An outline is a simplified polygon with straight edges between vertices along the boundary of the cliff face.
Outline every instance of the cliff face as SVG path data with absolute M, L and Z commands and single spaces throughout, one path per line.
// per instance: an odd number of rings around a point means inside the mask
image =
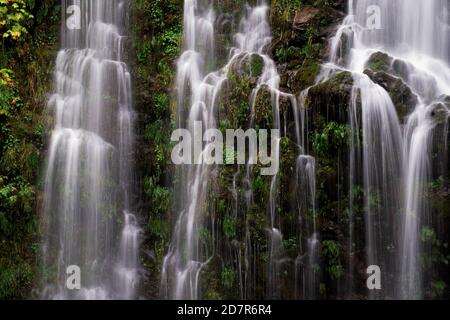
M 174 125 L 170 115 L 175 109 L 173 84 L 181 34 L 182 1 L 154 1 L 143 4 L 134 2 L 130 20 L 139 22 L 131 26 L 130 55 L 135 86 L 136 106 L 139 113 L 139 143 L 137 161 L 140 171 L 139 189 L 143 192 L 142 215 L 146 229 L 143 251 L 143 260 L 146 271 L 145 292 L 151 297 L 158 297 L 160 268 L 170 240 L 177 214 L 174 210 L 173 178 L 176 170 L 170 163 L 169 137 Z M 339 283 L 345 274 L 346 226 L 345 210 L 348 205 L 346 174 L 348 150 L 347 112 L 352 80 L 350 76 L 344 74 L 312 90 L 311 97 L 315 97 L 315 106 L 308 109 L 308 126 L 307 149 L 317 157 L 318 213 L 323 250 L 320 291 L 320 297 L 339 297 Z M 257 269 L 254 276 L 254 298 L 266 297 L 266 282 L 268 258 L 267 225 L 269 193 L 271 179 L 259 177 L 253 181 L 255 200 L 247 215 L 234 218 L 233 209 L 235 201 L 231 193 L 233 176 L 238 168 L 227 166 L 217 172 L 210 188 L 215 191 L 208 204 L 209 212 L 217 217 L 216 225 L 208 225 L 204 232 L 206 246 L 214 229 L 218 232 L 215 244 L 219 249 L 202 274 L 202 297 L 211 299 L 240 298 L 238 260 L 234 254 L 235 250 L 245 250 L 245 227 L 249 224 L 251 242 L 257 244 L 252 250 L 252 258 Z M 305 89 L 313 85 L 320 70 L 320 64 L 327 59 L 329 39 L 344 16 L 345 1 L 323 2 L 271 1 L 270 15 L 273 37 L 271 51 L 281 77 L 281 90 L 297 96 Z M 282 153 L 279 189 L 279 203 L 281 224 L 289 231 L 284 236 L 283 251 L 287 259 L 294 260 L 302 250 L 296 229 L 298 214 L 292 192 L 296 147 L 292 140 L 284 139 L 282 145 Z M 246 129 L 246 114 L 250 109 L 248 100 L 258 69 L 258 61 L 254 60 L 252 64 L 232 75 L 224 99 L 220 127 L 231 125 Z M 218 18 L 218 54 L 224 62 L 227 57 L 226 45 L 230 43 L 230 35 L 237 27 L 243 1 L 221 1 L 218 5 L 221 13 Z M 302 298 L 296 292 L 291 270 L 285 270 L 286 277 L 281 277 L 281 298 Z M 270 122 L 270 96 L 261 92 L 257 100 L 256 118 Z M 283 108 L 285 125 L 289 128 L 294 127 L 293 114 L 288 106 Z M 356 223 L 362 224 L 362 216 Z
M 275 0 L 270 2 L 270 19 L 273 35 L 270 51 L 281 77 L 280 90 L 300 97 L 302 91 L 309 88 L 305 106 L 305 148 L 316 160 L 317 212 L 321 251 L 317 271 L 320 281 L 318 298 L 367 298 L 366 265 L 364 192 L 361 180 L 350 190 L 349 177 L 351 132 L 349 118 L 353 81 L 352 75 L 347 72 L 338 73 L 325 82 L 314 85 L 322 63 L 328 60 L 328 41 L 345 15 L 347 1 L 295 1 Z M 152 1 L 145 4 L 135 2 L 130 21 L 139 21 L 133 31 L 131 41 L 137 109 L 140 113 L 140 131 L 141 141 L 137 157 L 142 179 L 139 187 L 143 194 L 142 209 L 143 223 L 147 226 L 143 251 L 143 260 L 146 271 L 145 291 L 151 297 L 157 297 L 161 262 L 167 250 L 177 216 L 173 180 L 177 173 L 170 161 L 170 133 L 174 126 L 173 114 L 176 107 L 174 95 L 174 78 L 176 70 L 176 59 L 180 52 L 182 25 L 182 1 Z M 226 166 L 216 171 L 210 185 L 212 197 L 208 201 L 208 214 L 216 221 L 207 225 L 202 235 L 205 252 L 212 243 L 217 248 L 214 255 L 202 272 L 201 296 L 208 299 L 237 298 L 241 296 L 239 275 L 245 262 L 239 253 L 245 250 L 247 240 L 254 244 L 251 249 L 252 265 L 257 266 L 252 276 L 253 298 L 267 298 L 267 281 L 269 245 L 267 231 L 270 178 L 258 177 L 252 182 L 255 203 L 242 214 L 234 215 L 235 208 L 245 208 L 245 199 L 232 197 L 233 177 L 239 168 Z M 281 169 L 278 182 L 277 203 L 280 225 L 284 228 L 282 251 L 287 261 L 295 261 L 304 250 L 307 241 L 298 230 L 298 209 L 293 191 L 294 185 L 296 145 L 288 136 L 281 144 Z M 233 127 L 246 128 L 249 112 L 248 98 L 259 70 L 258 59 L 254 59 L 239 70 L 233 69 L 219 112 L 220 128 Z M 399 77 L 398 72 L 383 69 L 383 55 L 375 55 L 366 73 L 389 92 L 400 117 L 408 114 L 407 106 L 413 105 L 417 98 Z M 225 63 L 231 34 L 236 30 L 244 1 L 230 0 L 217 3 L 217 56 Z M 296 286 L 292 269 L 282 267 L 279 271 L 279 290 L 281 298 L 304 298 Z M 262 91 L 258 94 L 254 117 L 260 128 L 271 127 L 270 93 Z M 436 173 L 432 195 L 435 214 L 447 207 L 448 179 Z M 294 128 L 294 116 L 288 102 L 281 100 L 283 125 L 290 133 Z M 442 297 L 446 291 L 430 287 L 428 297 Z M 449 254 L 442 246 L 436 253 L 441 258 Z M 445 287 L 445 278 L 430 286 Z M 353 216 L 350 224 L 350 198 Z M 238 185 L 238 190 L 242 191 L 246 185 Z M 249 227 L 250 241 L 245 237 Z
M 349 157 L 352 134 L 349 124 L 350 101 L 352 93 L 353 76 L 345 71 L 336 74 L 325 82 L 314 84 L 322 63 L 328 60 L 328 41 L 345 15 L 347 0 L 271 0 L 269 21 L 274 35 L 269 51 L 281 77 L 280 89 L 301 99 L 303 90 L 309 88 L 307 97 L 304 101 L 305 151 L 316 159 L 316 214 L 320 246 L 319 261 L 314 271 L 319 279 L 316 298 L 367 298 L 365 257 L 364 192 L 361 180 L 350 190 L 349 179 L 350 161 Z M 34 1 L 32 12 L 35 17 L 29 27 L 30 33 L 19 43 L 3 43 L 0 55 L 0 69 L 12 69 L 11 79 L 0 84 L 0 298 L 19 299 L 33 297 L 32 288 L 37 288 L 39 252 L 39 210 L 41 181 L 39 177 L 46 139 L 45 128 L 51 128 L 51 121 L 44 112 L 52 81 L 52 68 L 58 48 L 58 36 L 60 21 L 60 6 L 57 0 Z M 136 184 L 135 201 L 142 230 L 140 297 L 159 298 L 161 267 L 169 246 L 178 214 L 174 185 L 178 180 L 177 171 L 170 158 L 172 147 L 170 136 L 176 126 L 175 115 L 176 104 L 175 89 L 176 64 L 182 48 L 183 0 L 131 0 L 129 14 L 128 62 L 133 80 L 134 105 L 137 115 L 137 141 L 135 152 Z M 240 168 L 236 166 L 225 166 L 215 170 L 209 185 L 210 195 L 206 211 L 207 223 L 201 233 L 202 250 L 212 256 L 201 272 L 201 296 L 206 299 L 238 299 L 242 297 L 242 268 L 247 262 L 253 267 L 250 298 L 266 298 L 268 293 L 269 251 L 268 227 L 271 178 L 258 175 L 259 166 L 255 168 L 252 185 L 254 201 L 248 209 L 242 192 L 247 186 L 243 182 L 233 187 L 233 178 Z M 299 221 L 299 193 L 294 182 L 297 147 L 292 136 L 295 129 L 294 114 L 288 100 L 280 99 L 282 126 L 289 133 L 280 143 L 281 164 L 276 195 L 277 201 L 277 216 L 284 231 L 281 247 L 282 260 L 288 262 L 277 270 L 277 284 L 278 298 L 293 299 L 306 298 L 299 288 L 302 267 L 305 263 L 301 258 L 308 245 L 302 226 L 311 222 L 311 213 L 306 213 L 307 221 Z M 449 251 L 447 239 L 438 236 L 448 234 L 450 204 L 448 172 L 450 168 L 449 155 L 438 152 L 450 139 L 443 139 L 448 129 L 446 115 L 437 108 L 435 115 L 440 120 L 433 139 L 433 180 L 425 196 L 430 199 L 433 213 L 444 221 L 438 232 L 431 229 L 422 230 L 422 244 L 432 248 L 425 264 L 433 265 L 434 275 L 427 287 L 427 299 L 448 297 L 448 274 L 442 277 L 448 267 Z M 261 67 L 261 61 L 253 59 L 242 68 L 233 69 L 220 106 L 220 129 L 239 127 L 248 128 L 249 96 Z M 418 99 L 402 79 L 402 66 L 391 67 L 391 57 L 376 52 L 364 73 L 388 91 L 400 117 L 409 113 L 408 107 Z M 232 34 L 236 31 L 245 1 L 239 0 L 215 1 L 217 16 L 217 54 L 219 67 L 226 62 Z M 272 121 L 271 97 L 269 92 L 261 89 L 255 103 L 255 118 L 259 128 L 270 128 Z M 352 198 L 353 228 L 352 241 L 349 241 L 350 225 L 349 208 Z M 450 107 L 448 97 L 442 97 L 441 104 Z M 232 191 L 234 187 L 241 195 L 236 198 Z

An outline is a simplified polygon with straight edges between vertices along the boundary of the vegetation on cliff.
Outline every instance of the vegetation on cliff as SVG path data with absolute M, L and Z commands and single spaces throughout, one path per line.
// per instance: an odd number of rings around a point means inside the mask
M 51 87 L 52 68 L 58 48 L 57 43 L 59 27 L 60 7 L 57 1 L 41 1 L 1 0 L 0 5 L 0 31 L 2 35 L 0 54 L 0 298 L 14 299 L 29 298 L 36 279 L 39 250 L 39 223 L 38 215 L 40 182 L 39 177 L 45 138 L 45 108 Z
M 342 71 L 316 86 L 315 81 L 328 54 L 328 40 L 344 15 L 344 1 L 318 0 L 272 0 L 270 4 L 270 20 L 273 32 L 273 40 L 269 49 L 279 72 L 283 91 L 297 95 L 309 88 L 308 95 L 302 106 L 308 133 L 305 137 L 305 148 L 316 160 L 317 212 L 321 251 L 315 271 L 320 277 L 320 298 L 343 298 L 344 280 L 352 278 L 354 285 L 352 298 L 362 298 L 366 295 L 364 267 L 364 192 L 361 180 L 350 189 L 348 180 L 350 139 L 362 133 L 352 131 L 348 123 L 353 83 L 352 73 Z M 46 143 L 46 128 L 50 127 L 44 111 L 51 86 L 52 68 L 58 47 L 58 30 L 61 14 L 58 0 L 0 0 L 0 34 L 2 38 L 0 54 L 0 299 L 20 299 L 32 297 L 39 259 L 39 227 L 40 174 Z M 137 144 L 135 149 L 136 187 L 136 203 L 143 231 L 141 255 L 143 283 L 139 291 L 144 298 L 158 298 L 162 262 L 167 251 L 176 219 L 174 185 L 179 182 L 170 158 L 172 130 L 178 126 L 176 112 L 175 79 L 177 62 L 182 46 L 183 0 L 130 0 L 127 61 L 132 75 L 137 125 Z M 244 197 L 234 197 L 231 191 L 234 187 L 241 193 L 247 187 L 244 183 L 233 186 L 234 174 L 241 182 L 246 170 L 243 166 L 225 166 L 213 172 L 207 213 L 217 219 L 216 225 L 208 225 L 201 231 L 200 240 L 206 252 L 215 252 L 202 271 L 201 290 L 204 299 L 235 299 L 240 297 L 239 287 L 241 267 L 244 263 L 236 253 L 244 251 L 247 240 L 256 245 L 251 248 L 255 266 L 253 298 L 265 298 L 269 243 L 267 233 L 268 208 L 271 179 L 259 175 L 259 165 L 251 169 L 254 201 L 245 216 L 235 215 L 237 209 L 246 206 Z M 280 106 L 287 135 L 280 141 L 281 163 L 277 196 L 277 214 L 285 231 L 282 246 L 283 257 L 295 261 L 305 240 L 294 226 L 298 223 L 298 208 L 294 202 L 293 183 L 297 146 L 292 135 L 294 120 L 288 101 L 281 100 Z M 218 110 L 218 128 L 223 131 L 228 128 L 248 128 L 251 118 L 250 96 L 263 65 L 260 56 L 249 56 L 239 66 L 231 66 Z M 417 98 L 402 78 L 405 65 L 382 53 L 373 53 L 364 73 L 388 91 L 401 119 L 410 112 L 408 106 L 416 104 Z M 449 279 L 438 278 L 439 271 L 448 269 L 449 252 L 448 241 L 439 238 L 433 225 L 420 230 L 422 244 L 433 248 L 423 262 L 426 268 L 436 268 L 436 277 L 430 280 L 427 298 L 449 297 Z M 219 61 L 226 61 L 232 35 L 246 0 L 225 0 L 213 2 L 220 12 L 217 42 Z M 433 180 L 424 196 L 430 198 L 433 214 L 448 220 L 450 213 L 448 167 L 433 168 Z M 256 97 L 254 119 L 256 129 L 271 128 L 273 119 L 270 90 L 262 86 Z M 281 299 L 304 298 L 296 292 L 291 270 L 280 268 Z M 348 269 L 349 250 L 353 251 L 353 263 L 360 272 L 353 277 Z M 435 104 L 450 108 L 450 97 L 443 97 Z M 351 242 L 348 238 L 350 218 L 356 231 Z M 436 128 L 442 133 L 449 130 L 441 120 Z M 436 136 L 432 146 L 449 144 Z M 445 117 L 437 106 L 434 116 L 438 119 Z M 435 151 L 432 159 L 448 157 Z M 208 247 L 214 238 L 217 244 L 215 248 Z

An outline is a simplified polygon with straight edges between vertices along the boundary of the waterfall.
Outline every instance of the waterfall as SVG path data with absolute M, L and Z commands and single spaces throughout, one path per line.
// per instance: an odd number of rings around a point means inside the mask
M 46 299 L 131 299 L 136 297 L 136 287 L 138 279 L 138 260 L 139 228 L 133 212 L 133 172 L 131 158 L 133 150 L 133 129 L 134 117 L 131 98 L 131 79 L 126 65 L 122 60 L 122 53 L 125 41 L 125 23 L 128 0 L 93 0 L 79 1 L 63 0 L 62 49 L 57 56 L 55 76 L 55 91 L 47 105 L 55 121 L 49 142 L 44 184 L 43 217 L 43 284 L 42 297 Z M 80 270 L 81 289 L 71 290 L 66 285 L 69 275 L 65 272 L 69 266 L 77 266 Z M 69 28 L 65 18 L 66 12 L 75 14 L 69 19 L 80 19 L 79 27 Z
M 207 129 L 215 127 L 214 110 L 217 106 L 217 94 L 226 77 L 219 72 L 210 73 L 211 66 L 214 62 L 214 25 L 215 15 L 211 5 L 202 6 L 195 0 L 185 0 L 184 5 L 184 51 L 178 62 L 176 83 L 177 89 L 177 124 L 180 128 L 185 126 L 193 132 L 195 120 L 201 121 L 203 127 Z M 203 224 L 203 204 L 205 203 L 211 166 L 204 164 L 182 166 L 180 175 L 182 180 L 178 188 L 180 208 L 179 214 L 168 253 L 164 259 L 161 278 L 161 294 L 162 298 L 181 299 L 196 299 L 200 296 L 198 292 L 199 274 L 206 260 L 206 253 L 200 252 L 199 239 L 199 234 Z
M 274 129 L 282 129 L 280 115 L 280 99 L 288 100 L 293 112 L 296 126 L 295 142 L 298 147 L 298 164 L 297 175 L 299 182 L 296 192 L 301 193 L 303 187 L 307 190 L 306 205 L 299 209 L 299 216 L 309 214 L 308 222 L 301 226 L 300 236 L 308 238 L 308 243 L 298 260 L 307 267 L 301 269 L 308 274 L 301 280 L 307 283 L 302 295 L 313 299 L 318 282 L 314 270 L 318 262 L 318 237 L 315 222 L 315 162 L 313 158 L 306 155 L 303 144 L 297 98 L 293 95 L 280 91 L 279 87 L 280 79 L 275 63 L 268 54 L 272 38 L 268 17 L 269 8 L 266 1 L 258 1 L 255 6 L 245 6 L 237 33 L 233 35 L 234 46 L 229 49 L 229 59 L 222 68 L 214 69 L 218 62 L 215 56 L 216 45 L 215 40 L 216 35 L 215 24 L 217 20 L 212 1 L 184 0 L 184 51 L 178 61 L 176 82 L 177 100 L 177 126 L 195 132 L 195 123 L 201 121 L 203 129 L 216 129 L 218 120 L 219 99 L 229 80 L 230 71 L 241 68 L 252 59 L 262 59 L 262 70 L 249 97 L 250 114 L 249 127 L 253 128 L 255 124 L 255 107 L 258 94 L 266 90 L 270 93 L 270 102 Z M 179 181 L 176 188 L 177 217 L 168 254 L 164 258 L 161 276 L 161 297 L 173 299 L 198 299 L 203 297 L 200 288 L 202 271 L 214 257 L 216 244 L 212 243 L 210 251 L 200 244 L 200 232 L 206 228 L 212 228 L 214 243 L 215 218 L 213 210 L 208 211 L 207 204 L 211 181 L 217 177 L 217 168 L 207 164 L 193 164 L 179 167 Z M 255 158 L 257 154 L 250 154 L 244 168 L 238 167 L 233 179 L 231 194 L 234 203 L 233 207 L 234 217 L 243 216 L 246 221 L 243 250 L 236 244 L 236 254 L 239 288 L 242 299 L 255 298 L 257 261 L 255 254 L 259 245 L 251 239 L 248 218 L 248 211 L 253 201 L 252 183 L 253 179 L 253 166 L 250 160 Z M 271 178 L 267 207 L 268 211 L 267 237 L 268 241 L 268 262 L 265 285 L 267 298 L 281 298 L 280 269 L 283 265 L 293 263 L 283 254 L 283 231 L 279 221 L 278 212 L 279 208 L 278 201 L 279 188 L 278 173 Z M 281 138 L 273 142 L 271 152 L 278 158 Z M 209 150 L 209 143 L 204 143 L 201 157 Z M 245 199 L 243 208 L 239 204 L 239 199 Z M 237 184 L 244 186 L 239 190 Z
M 427 187 L 434 175 L 431 163 L 433 135 L 438 134 L 435 129 L 439 122 L 438 114 L 444 114 L 444 118 L 448 120 L 449 106 L 445 102 L 450 94 L 450 30 L 449 5 L 447 0 L 414 1 L 406 0 L 387 1 L 379 0 L 349 0 L 349 13 L 331 41 L 330 61 L 324 65 L 318 81 L 328 79 L 332 73 L 347 71 L 353 73 L 354 83 L 350 123 L 353 130 L 362 130 L 361 141 L 354 132 L 351 141 L 350 189 L 355 184 L 357 175 L 362 172 L 365 200 L 367 265 L 379 265 L 382 270 L 385 289 L 380 297 L 370 293 L 371 297 L 388 298 L 415 299 L 424 297 L 424 282 L 429 279 L 429 272 L 422 267 L 424 257 L 430 250 L 421 241 L 421 229 L 436 226 L 438 218 L 431 215 L 430 204 L 426 197 Z M 371 60 L 376 55 L 385 59 L 378 63 L 385 64 L 382 71 L 399 79 L 417 96 L 417 103 L 409 103 L 406 116 L 397 115 L 396 108 L 388 92 L 371 77 Z M 361 148 L 362 168 L 358 168 L 358 153 Z M 351 242 L 353 229 L 351 225 L 349 238 Z M 350 270 L 354 269 L 350 262 Z

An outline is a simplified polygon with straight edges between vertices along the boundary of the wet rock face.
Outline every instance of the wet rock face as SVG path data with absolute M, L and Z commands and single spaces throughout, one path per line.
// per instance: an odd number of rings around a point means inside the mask
M 450 96 L 444 95 L 437 99 L 437 101 L 430 106 L 430 117 L 434 120 L 435 124 L 431 145 L 432 151 L 431 153 L 433 178 L 438 181 L 443 177 L 448 176 L 448 172 L 450 172 L 450 125 Z M 431 195 L 432 206 L 436 207 L 438 213 L 444 212 L 448 212 L 447 208 L 450 202 L 450 190 L 449 186 L 443 189 L 444 185 L 443 183 L 439 188 L 434 188 L 442 190 L 435 190 Z
M 339 24 L 345 16 L 344 12 L 338 10 L 339 6 L 334 7 L 330 5 L 319 8 L 317 7 L 306 5 L 307 6 L 302 6 L 295 11 L 292 22 L 292 30 L 290 42 L 299 46 L 307 45 L 312 40 L 315 42 L 320 42 L 325 43 L 329 40 L 336 30 Z M 326 54 L 325 50 L 321 56 L 326 59 Z M 311 30 L 314 30 L 314 34 L 311 34 Z M 327 50 L 326 45 L 323 49 Z
M 375 71 L 393 72 L 392 71 L 392 66 L 393 58 L 388 55 L 385 53 L 379 52 L 375 52 L 377 53 L 372 54 L 367 63 L 366 62 L 366 67 Z
M 399 118 L 404 120 L 409 113 L 413 111 L 418 102 L 418 98 L 404 80 L 403 80 L 406 75 L 407 66 L 406 63 L 400 60 L 395 60 L 385 53 L 377 52 L 371 56 L 366 65 L 367 69 L 363 72 L 373 81 L 385 89 L 389 94 L 397 110 Z
M 430 116 L 434 119 L 436 126 L 435 130 L 437 131 L 437 135 L 444 137 L 449 134 L 448 124 L 450 116 L 450 96 L 443 95 L 437 99 L 430 107 Z
M 332 1 L 322 1 L 308 0 L 302 1 L 301 5 L 294 4 L 290 2 L 288 11 L 281 11 L 276 9 L 280 6 L 281 1 L 272 0 L 271 21 L 273 29 L 272 55 L 277 65 L 281 78 L 281 87 L 287 88 L 291 93 L 297 93 L 307 88 L 315 83 L 315 79 L 320 70 L 320 64 L 328 59 L 329 41 L 339 24 L 345 16 L 345 8 L 346 0 Z
M 273 121 L 272 110 L 272 106 L 271 102 L 272 98 L 271 94 L 270 89 L 267 85 L 263 85 L 257 92 L 254 110 L 255 123 L 258 127 L 263 128 L 272 128 Z
M 350 105 L 353 86 L 353 77 L 351 73 L 346 71 L 342 71 L 334 75 L 329 79 L 310 88 L 308 96 L 309 103 L 308 103 L 311 108 L 316 109 L 318 113 L 328 116 L 329 119 L 334 119 L 345 124 L 348 118 L 348 109 Z
M 367 69 L 363 72 L 367 75 L 376 83 L 385 89 L 389 94 L 396 108 L 398 115 L 400 119 L 404 119 L 409 113 L 413 111 L 418 102 L 418 98 L 412 91 L 408 85 L 400 78 L 383 71 L 374 71 L 371 69 Z
M 437 102 L 431 106 L 432 110 L 430 113 L 431 117 L 433 117 L 436 122 L 437 125 L 445 125 L 445 124 L 448 120 L 449 114 L 450 102 L 440 101 L 438 102 Z M 450 99 L 450 97 L 446 96 L 447 99 Z
M 299 92 L 311 85 L 315 82 L 316 77 L 320 71 L 320 66 L 317 62 L 313 61 L 305 61 L 299 69 L 290 70 L 286 71 L 285 75 L 287 79 L 286 82 L 286 86 L 293 92 Z

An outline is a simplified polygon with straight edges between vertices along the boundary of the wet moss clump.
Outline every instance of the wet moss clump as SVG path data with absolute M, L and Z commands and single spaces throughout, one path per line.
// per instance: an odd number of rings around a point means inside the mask
M 249 126 L 251 118 L 251 105 L 250 105 L 252 93 L 257 84 L 258 77 L 261 75 L 263 62 L 261 57 L 258 55 L 254 55 L 250 56 L 237 57 L 230 67 L 227 77 L 228 78 L 227 85 L 223 93 L 219 109 L 219 118 L 222 125 L 225 129 L 225 124 L 230 124 L 232 128 L 246 128 Z
M 312 109 L 315 114 L 327 115 L 328 119 L 332 119 L 340 123 L 346 123 L 348 119 L 348 114 L 350 109 L 353 85 L 353 77 L 351 73 L 343 71 L 334 75 L 329 79 L 310 88 L 308 96 L 308 108 Z
M 272 94 L 269 87 L 264 85 L 257 91 L 256 98 L 254 108 L 255 126 L 256 125 L 261 128 L 269 129 L 273 127 L 273 113 L 274 111 L 272 105 Z
M 320 71 L 320 66 L 315 60 L 307 60 L 303 61 L 299 68 L 297 70 L 290 72 L 286 75 L 287 79 L 285 80 L 286 84 L 293 92 L 297 92 L 301 91 L 314 84 L 316 78 Z
M 393 59 L 388 55 L 385 53 L 379 52 L 375 52 L 377 53 L 372 54 L 369 59 L 366 65 L 366 67 L 371 69 L 375 71 L 383 71 L 388 72 L 391 68 L 392 63 Z

